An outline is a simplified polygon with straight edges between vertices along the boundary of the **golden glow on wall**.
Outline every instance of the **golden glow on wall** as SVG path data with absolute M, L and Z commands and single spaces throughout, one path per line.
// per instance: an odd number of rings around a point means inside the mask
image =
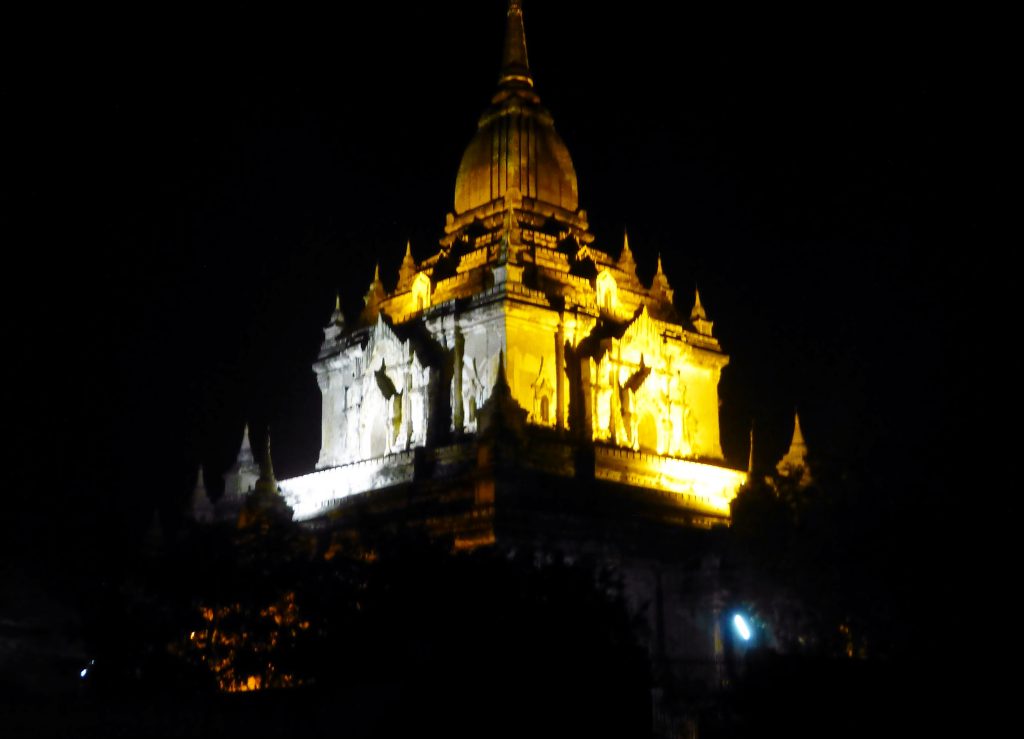
M 595 477 L 602 480 L 658 490 L 673 494 L 684 507 L 727 518 L 730 514 L 730 503 L 735 497 L 738 490 L 746 481 L 745 473 L 717 466 L 606 447 L 599 447 L 596 451 Z
M 576 174 L 570 156 L 531 83 L 520 12 L 510 10 L 506 56 L 498 88 L 464 154 L 456 180 L 454 212 L 448 213 L 438 251 L 417 262 L 408 243 L 392 292 L 375 271 L 360 319 L 343 334 L 336 320 L 327 330 L 315 370 L 322 394 L 322 443 L 317 473 L 280 484 L 298 519 L 322 515 L 349 495 L 413 481 L 410 453 L 442 437 L 463 441 L 478 431 L 478 412 L 491 397 L 500 369 L 529 426 L 550 430 L 567 443 L 590 442 L 625 454 L 597 470 L 602 476 L 676 494 L 686 505 L 723 517 L 744 475 L 723 468 L 718 415 L 718 382 L 728 359 L 712 334 L 713 326 L 697 294 L 690 314 L 679 313 L 660 255 L 649 285 L 639 279 L 633 251 L 625 234 L 617 257 L 599 244 L 578 201 Z

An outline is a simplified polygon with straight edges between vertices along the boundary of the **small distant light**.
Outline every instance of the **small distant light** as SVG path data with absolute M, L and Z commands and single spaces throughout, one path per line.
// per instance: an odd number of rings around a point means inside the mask
M 751 637 L 751 630 L 745 619 L 739 614 L 735 614 L 733 618 L 733 623 L 735 628 L 741 639 L 745 641 L 749 641 Z
M 87 677 L 88 672 L 88 668 L 85 668 L 80 671 L 80 678 L 84 679 L 85 678 Z

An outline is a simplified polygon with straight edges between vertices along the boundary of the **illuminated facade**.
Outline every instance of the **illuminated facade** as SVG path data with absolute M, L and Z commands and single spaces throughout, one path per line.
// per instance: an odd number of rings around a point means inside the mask
M 295 520 L 326 533 L 339 548 L 376 530 L 415 529 L 448 541 L 456 551 L 491 545 L 594 557 L 621 572 L 629 604 L 649 621 L 653 644 L 665 663 L 707 666 L 709 682 L 721 665 L 721 596 L 714 557 L 708 555 L 703 530 L 729 522 L 730 503 L 748 475 L 726 465 L 720 445 L 718 383 L 727 361 L 698 293 L 682 314 L 660 261 L 650 286 L 640 281 L 627 237 L 614 255 L 599 245 L 580 206 L 576 173 L 570 155 L 533 87 L 519 2 L 510 2 L 499 86 L 461 160 L 455 184 L 454 204 L 436 252 L 417 262 L 408 244 L 393 290 L 375 272 L 359 316 L 347 321 L 337 302 L 313 369 L 322 395 L 321 446 L 315 472 L 277 482 L 255 465 L 247 437 L 216 510 L 220 519 L 235 519 L 249 495 L 278 487 Z
M 726 521 L 731 501 L 746 475 L 725 467 L 719 437 L 717 382 L 727 361 L 697 294 L 689 312 L 680 315 L 660 261 L 651 286 L 640 282 L 627 237 L 616 257 L 598 246 L 579 203 L 576 173 L 568 151 L 533 87 L 519 2 L 511 2 L 498 88 L 463 156 L 455 182 L 454 210 L 447 215 L 439 250 L 417 263 L 408 244 L 394 289 L 388 291 L 377 272 L 368 288 L 362 314 L 350 324 L 336 307 L 314 368 L 322 396 L 322 443 L 316 472 L 280 483 L 299 521 L 322 517 L 350 496 L 417 481 L 437 455 L 454 455 L 480 431 L 480 411 L 495 387 L 501 364 L 514 403 L 525 412 L 526 431 L 550 447 L 592 446 L 592 455 L 562 454 L 548 464 L 531 461 L 553 475 L 595 478 L 672 494 L 696 526 Z

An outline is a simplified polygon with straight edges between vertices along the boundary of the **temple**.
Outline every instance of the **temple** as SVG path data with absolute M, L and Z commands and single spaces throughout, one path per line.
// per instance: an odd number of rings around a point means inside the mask
M 717 382 L 727 361 L 697 294 L 690 310 L 680 314 L 660 262 L 650 286 L 640 281 L 627 236 L 616 255 L 598 246 L 579 201 L 577 177 L 570 154 L 535 90 L 528 61 L 521 6 L 513 1 L 509 7 L 503 57 L 496 91 L 461 159 L 455 184 L 453 211 L 447 214 L 438 250 L 417 262 L 408 244 L 396 281 L 386 286 L 377 270 L 367 290 L 361 315 L 348 322 L 336 305 L 314 369 L 322 395 L 321 446 L 316 472 L 279 482 L 299 521 L 327 516 L 352 496 L 438 476 L 438 455 L 448 458 L 481 431 L 480 410 L 493 393 L 500 370 L 531 439 L 548 447 L 538 468 L 555 476 L 588 477 L 642 487 L 669 499 L 695 526 L 727 521 L 730 501 L 746 477 L 724 463 L 719 437 Z M 574 453 L 582 442 L 590 448 L 588 456 Z
M 509 2 L 503 55 L 496 90 L 458 167 L 453 202 L 436 250 L 418 259 L 409 243 L 396 278 L 386 283 L 376 269 L 359 315 L 345 318 L 337 301 L 313 369 L 322 396 L 321 445 L 315 471 L 276 482 L 270 469 L 269 442 L 256 465 L 246 430 L 237 465 L 225 475 L 225 491 L 214 512 L 194 501 L 194 518 L 244 521 L 247 511 L 272 511 L 320 531 L 339 547 L 378 531 L 413 529 L 449 542 L 455 551 L 490 546 L 562 552 L 571 557 L 595 555 L 614 564 L 623 577 L 630 603 L 650 621 L 653 648 L 669 664 L 706 666 L 709 681 L 721 670 L 723 596 L 700 532 L 729 523 L 731 503 L 748 474 L 727 464 L 720 445 L 718 384 L 727 360 L 698 292 L 680 309 L 659 257 L 651 284 L 640 280 L 627 235 L 612 248 L 600 245 L 583 210 L 573 160 L 537 93 L 529 64 L 520 2 Z M 786 461 L 805 468 L 801 436 Z

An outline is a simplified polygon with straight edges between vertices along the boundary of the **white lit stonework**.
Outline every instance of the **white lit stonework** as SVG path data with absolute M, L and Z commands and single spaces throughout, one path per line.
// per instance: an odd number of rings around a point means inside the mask
M 650 286 L 641 283 L 627 238 L 615 257 L 597 243 L 578 198 L 575 169 L 547 111 L 540 105 L 527 64 L 520 8 L 512 4 L 499 87 L 460 163 L 454 202 L 436 252 L 417 263 L 408 244 L 393 291 L 375 273 L 361 315 L 349 325 L 336 309 L 314 368 L 322 396 L 322 442 L 316 473 L 280 482 L 298 518 L 315 517 L 348 496 L 416 480 L 415 449 L 434 454 L 440 447 L 469 443 L 478 432 L 478 413 L 491 396 L 502 363 L 512 398 L 548 446 L 590 447 L 593 470 L 570 465 L 557 474 L 578 475 L 669 493 L 682 507 L 722 519 L 745 474 L 724 467 L 719 431 L 717 383 L 727 362 L 697 295 L 688 319 L 678 312 L 660 257 Z

